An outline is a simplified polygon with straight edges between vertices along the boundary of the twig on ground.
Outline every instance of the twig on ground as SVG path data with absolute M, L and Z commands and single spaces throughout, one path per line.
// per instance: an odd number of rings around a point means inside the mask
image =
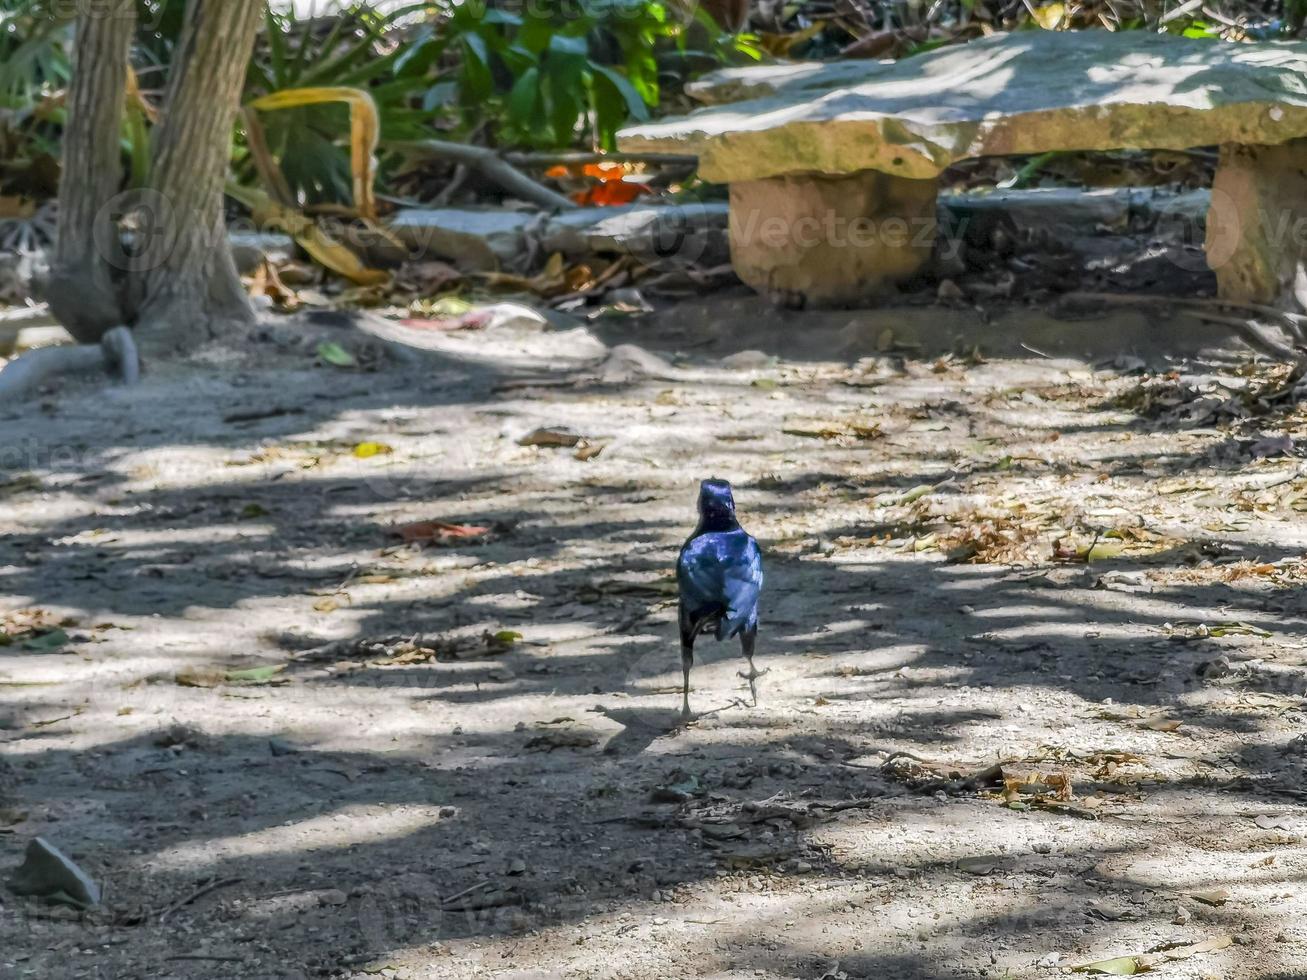
M 390 149 L 447 159 L 477 170 L 505 190 L 517 197 L 547 209 L 574 210 L 578 206 L 562 195 L 541 185 L 514 168 L 493 150 L 485 147 L 437 140 L 416 140 L 412 141 L 391 141 L 384 144 Z
M 504 154 L 503 159 L 516 166 L 542 166 L 597 163 L 645 163 L 670 166 L 697 166 L 699 158 L 695 155 L 658 153 L 561 151 L 557 152 L 521 152 Z
M 490 881 L 483 880 L 472 885 L 454 894 L 442 899 L 442 905 L 448 905 L 475 892 L 493 886 Z
M 164 923 L 172 914 L 202 897 L 221 888 L 239 883 L 244 879 L 237 877 L 222 879 L 208 883 L 166 909 L 159 915 L 159 924 Z

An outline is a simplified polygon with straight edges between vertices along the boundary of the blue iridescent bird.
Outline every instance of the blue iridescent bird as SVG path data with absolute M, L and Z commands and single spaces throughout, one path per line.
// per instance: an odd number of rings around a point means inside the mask
M 739 674 L 749 682 L 753 703 L 757 703 L 755 680 L 764 673 L 755 669 L 753 659 L 758 623 L 758 603 L 764 579 L 761 552 L 755 539 L 742 529 L 737 519 L 731 486 L 726 481 L 705 480 L 700 483 L 698 526 L 680 550 L 677 565 L 681 651 L 684 681 L 682 716 L 691 718 L 688 696 L 694 641 L 700 635 L 714 632 L 718 642 L 738 636 L 750 669 Z

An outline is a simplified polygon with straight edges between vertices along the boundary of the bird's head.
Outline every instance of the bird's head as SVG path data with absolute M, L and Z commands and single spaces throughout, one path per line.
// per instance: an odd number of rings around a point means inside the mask
M 705 530 L 729 530 L 737 526 L 733 496 L 730 484 L 726 481 L 710 479 L 701 481 L 698 506 L 700 518 L 700 529 Z

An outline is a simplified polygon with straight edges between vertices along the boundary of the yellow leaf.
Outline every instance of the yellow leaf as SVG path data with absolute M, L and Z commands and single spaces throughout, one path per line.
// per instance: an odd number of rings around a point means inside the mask
M 1065 18 L 1065 8 L 1062 3 L 1057 2 L 1044 5 L 1032 11 L 1032 15 L 1041 28 L 1048 30 L 1058 30 Z
M 370 94 L 362 89 L 346 87 L 310 87 L 284 90 L 258 98 L 249 104 L 251 108 L 261 111 L 284 109 L 331 102 L 343 102 L 349 104 L 351 115 L 351 168 L 353 179 L 355 209 L 362 218 L 371 219 L 376 217 L 374 189 L 375 173 L 375 155 L 379 139 L 380 126 L 376 105 Z
M 1129 956 L 1094 962 L 1071 968 L 1072 972 L 1080 973 L 1101 974 L 1121 976 L 1131 976 L 1142 972 L 1138 958 Z
M 816 21 L 808 27 L 793 33 L 779 33 L 759 32 L 759 45 L 770 54 L 776 57 L 787 57 L 795 46 L 800 43 L 811 39 L 818 35 L 826 26 L 825 21 Z
M 369 458 L 380 455 L 388 455 L 394 452 L 392 447 L 384 443 L 368 441 L 360 443 L 355 446 L 353 450 L 353 455 L 358 458 L 363 459 Z
M 363 286 L 371 286 L 389 282 L 392 277 L 387 272 L 367 267 L 355 253 L 342 243 L 330 237 L 309 218 L 296 210 L 278 205 L 262 191 L 229 183 L 226 189 L 226 193 L 251 209 L 256 225 L 266 229 L 279 229 L 292 236 L 319 264 Z

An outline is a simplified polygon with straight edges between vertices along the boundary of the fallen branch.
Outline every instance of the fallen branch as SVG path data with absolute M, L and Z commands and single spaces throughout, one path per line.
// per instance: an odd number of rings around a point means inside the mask
M 1302 358 L 1301 352 L 1268 336 L 1262 332 L 1254 321 L 1234 316 L 1228 316 L 1211 313 L 1195 313 L 1197 318 L 1206 322 L 1217 323 L 1228 327 L 1251 348 L 1258 352 L 1277 360 L 1295 363 Z
M 174 913 L 204 896 L 219 889 L 239 883 L 244 879 L 236 877 L 221 879 L 211 882 L 197 889 L 193 892 L 170 906 L 161 913 L 158 920 L 161 925 Z
M 571 200 L 539 184 L 516 169 L 490 148 L 437 140 L 417 140 L 413 141 L 389 141 L 384 144 L 389 149 L 420 154 L 449 160 L 477 170 L 483 175 L 511 194 L 546 209 L 555 210 L 573 210 L 577 207 Z
M 81 373 L 101 369 L 118 376 L 127 385 L 136 384 L 140 375 L 139 355 L 130 330 L 122 325 L 107 332 L 99 345 L 93 344 L 43 348 L 28 352 L 9 362 L 0 372 L 0 401 L 21 395 L 50 378 L 62 374 Z
M 518 166 L 581 165 L 593 163 L 644 163 L 667 166 L 698 166 L 699 159 L 697 155 L 683 154 L 624 152 L 606 152 L 563 151 L 559 152 L 525 152 L 507 153 L 503 157 L 508 163 Z

